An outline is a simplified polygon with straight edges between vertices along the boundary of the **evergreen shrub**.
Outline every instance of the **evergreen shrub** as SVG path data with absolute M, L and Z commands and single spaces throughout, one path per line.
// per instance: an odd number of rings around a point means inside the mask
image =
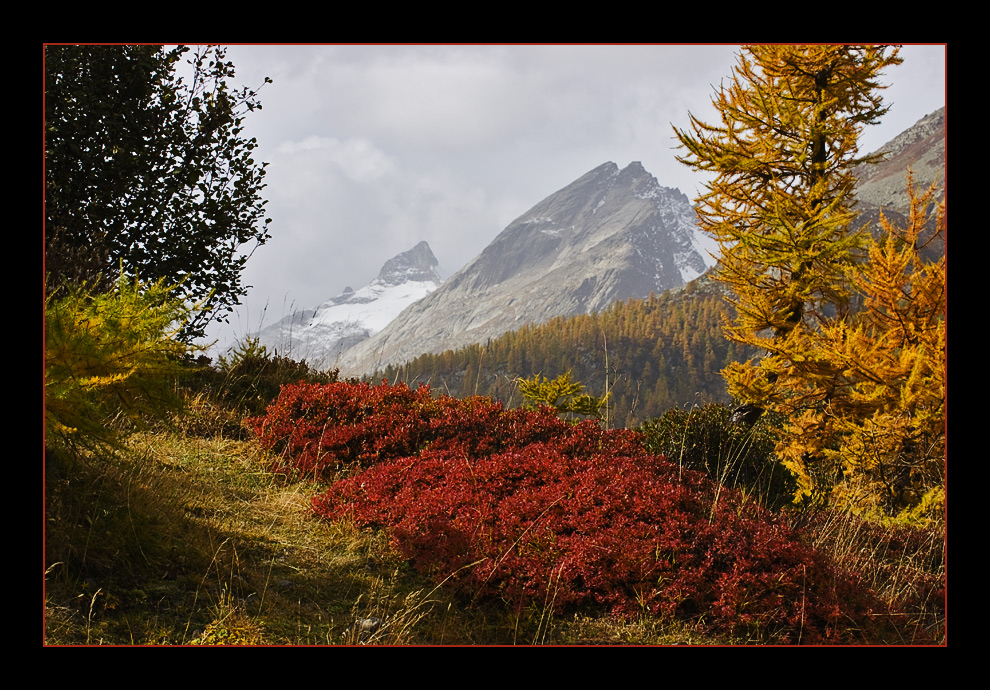
M 777 415 L 766 413 L 753 425 L 731 422 L 732 411 L 729 407 L 719 404 L 708 404 L 690 409 L 672 408 L 659 417 L 641 425 L 645 446 L 652 453 L 664 455 L 681 467 L 705 472 L 715 483 L 743 490 L 768 508 L 778 509 L 792 502 L 798 486 L 793 475 L 776 456 L 775 449 L 780 421 Z
M 46 446 L 53 448 L 114 446 L 118 444 L 123 422 L 138 423 L 150 417 L 159 417 L 180 409 L 183 403 L 174 385 L 191 347 L 175 338 L 192 310 L 180 300 L 174 298 L 163 282 L 145 283 L 123 276 L 109 292 L 97 293 L 85 287 L 72 287 L 61 297 L 47 296 L 45 307 L 45 418 Z
M 232 349 L 228 356 L 219 356 L 216 368 L 219 378 L 217 389 L 220 399 L 251 415 L 259 415 L 279 394 L 282 386 L 301 382 L 314 383 L 328 383 L 337 380 L 339 370 L 324 372 L 313 369 L 304 361 L 299 361 L 271 352 L 255 338 L 247 338 Z

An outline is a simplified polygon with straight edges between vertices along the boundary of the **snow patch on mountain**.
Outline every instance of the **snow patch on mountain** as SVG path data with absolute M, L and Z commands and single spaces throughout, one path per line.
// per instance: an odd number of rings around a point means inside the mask
M 304 360 L 318 368 L 331 368 L 342 352 L 378 333 L 407 307 L 434 291 L 442 282 L 437 269 L 437 261 L 426 242 L 420 242 L 416 247 L 400 254 L 386 262 L 377 278 L 367 285 L 355 290 L 348 287 L 340 294 L 326 301 L 314 309 L 298 311 L 275 324 L 260 331 L 258 335 L 260 342 L 270 349 L 298 360 Z

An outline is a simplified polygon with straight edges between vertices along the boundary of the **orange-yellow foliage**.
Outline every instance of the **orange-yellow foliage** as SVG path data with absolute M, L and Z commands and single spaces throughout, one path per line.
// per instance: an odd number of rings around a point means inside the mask
M 48 295 L 45 306 L 45 419 L 46 447 L 71 446 L 95 447 L 118 444 L 118 427 L 111 420 L 124 417 L 136 422 L 146 415 L 172 411 L 181 407 L 181 399 L 176 395 L 174 382 L 181 369 L 179 363 L 186 354 L 196 349 L 175 337 L 193 309 L 175 297 L 164 282 L 145 283 L 123 276 L 111 292 L 97 293 L 85 286 L 69 288 L 63 297 Z
M 733 340 L 770 349 L 800 324 L 813 325 L 828 308 L 844 308 L 848 297 L 847 269 L 861 254 L 863 235 L 850 229 L 853 212 L 854 167 L 872 158 L 858 155 L 857 140 L 863 125 L 876 122 L 887 110 L 880 99 L 878 77 L 884 68 L 901 62 L 896 50 L 869 46 L 756 46 L 746 46 L 729 84 L 721 88 L 712 101 L 721 116 L 722 125 L 708 125 L 691 116 L 691 131 L 674 129 L 687 154 L 678 160 L 716 176 L 698 200 L 700 226 L 719 242 L 721 253 L 718 276 L 735 290 L 737 317 L 728 334 Z
M 897 49 L 881 46 L 746 46 L 732 75 L 713 100 L 722 124 L 709 126 L 693 116 L 688 130 L 674 129 L 686 153 L 680 161 L 716 175 L 698 201 L 700 225 L 720 243 L 721 255 L 717 276 L 734 290 L 736 317 L 725 329 L 728 339 L 763 350 L 761 359 L 731 365 L 723 372 L 733 397 L 784 413 L 788 421 L 779 450 L 798 476 L 803 495 L 824 496 L 841 483 L 839 495 L 857 483 L 874 504 L 893 511 L 915 503 L 942 481 L 944 438 L 944 263 L 923 262 L 918 247 L 931 191 L 914 198 L 907 228 L 895 228 L 883 218 L 879 240 L 864 230 L 854 230 L 853 168 L 873 158 L 859 155 L 857 140 L 863 125 L 874 123 L 885 113 L 878 79 L 884 68 L 901 63 Z
M 841 467 L 845 481 L 840 491 L 848 502 L 866 503 L 865 508 L 895 511 L 917 506 L 927 494 L 942 491 L 945 467 L 946 309 L 946 271 L 944 254 L 936 261 L 926 261 L 921 254 L 925 244 L 945 235 L 944 204 L 933 204 L 934 186 L 919 196 L 911 188 L 912 211 L 904 228 L 897 228 L 882 216 L 880 237 L 868 244 L 869 260 L 858 265 L 853 284 L 863 299 L 863 307 L 850 317 L 824 325 L 815 343 L 822 364 L 815 374 L 828 370 L 830 392 L 825 404 L 808 412 L 815 422 L 828 427 L 835 441 L 823 454 L 830 465 Z M 803 452 L 801 436 L 792 437 L 786 451 L 793 462 Z M 936 228 L 926 233 L 927 208 Z

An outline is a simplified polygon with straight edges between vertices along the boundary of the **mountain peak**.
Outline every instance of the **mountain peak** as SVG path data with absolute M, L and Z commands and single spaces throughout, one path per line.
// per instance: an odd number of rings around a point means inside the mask
M 606 161 L 606 162 L 598 166 L 586 174 L 585 177 L 590 176 L 612 175 L 619 171 L 618 165 L 610 161 Z
M 442 282 L 436 269 L 438 263 L 428 244 L 424 241 L 386 261 L 377 278 L 357 290 L 348 287 L 313 310 L 298 311 L 258 333 L 261 343 L 319 367 L 331 367 L 340 353 L 379 332 L 405 308 L 435 290 Z
M 395 285 L 406 282 L 440 282 L 440 278 L 437 272 L 438 261 L 426 241 L 421 241 L 411 249 L 401 253 L 385 262 L 376 280 L 388 285 Z
M 707 270 L 706 255 L 697 236 L 695 212 L 685 196 L 675 189 L 663 188 L 638 160 L 621 169 L 613 162 L 605 162 L 541 201 L 510 224 L 475 259 L 427 297 L 411 306 L 379 333 L 345 353 L 338 365 L 349 374 L 369 373 L 382 364 L 399 362 L 428 351 L 440 351 L 484 340 L 529 323 L 540 323 L 554 317 L 597 311 L 619 301 L 682 285 Z

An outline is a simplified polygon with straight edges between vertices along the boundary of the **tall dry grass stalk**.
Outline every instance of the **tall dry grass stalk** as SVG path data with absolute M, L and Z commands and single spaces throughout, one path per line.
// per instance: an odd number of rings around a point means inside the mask
M 841 569 L 858 574 L 863 584 L 876 592 L 898 614 L 891 614 L 890 627 L 898 632 L 900 644 L 941 644 L 945 643 L 946 583 L 946 525 L 944 520 L 931 520 L 912 524 L 866 520 L 849 511 L 833 510 L 820 512 L 811 518 L 808 530 L 815 547 L 830 557 Z

